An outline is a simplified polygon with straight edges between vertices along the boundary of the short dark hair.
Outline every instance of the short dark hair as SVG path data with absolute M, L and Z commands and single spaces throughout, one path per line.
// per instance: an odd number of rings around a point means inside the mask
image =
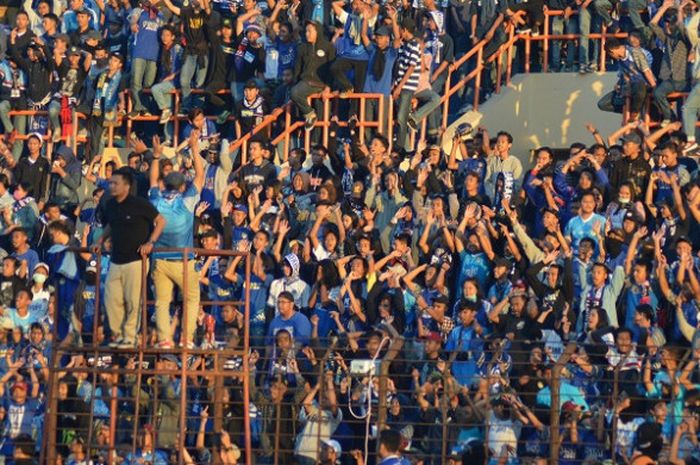
M 606 41 L 605 48 L 607 52 L 613 50 L 625 45 L 618 39 L 616 38 L 610 38 Z
M 52 222 L 48 225 L 49 230 L 60 232 L 65 234 L 70 237 L 72 233 L 70 227 L 64 222 L 60 220 L 57 220 Z
M 507 138 L 508 142 L 512 144 L 513 143 L 513 139 L 512 135 L 508 132 L 504 131 L 499 131 L 496 136 L 496 140 L 497 139 L 502 136 Z
M 388 429 L 380 432 L 379 440 L 380 444 L 384 446 L 389 453 L 394 453 L 398 452 L 401 444 L 401 436 L 399 432 L 393 429 Z
M 113 176 L 116 175 L 120 176 L 129 186 L 132 186 L 134 181 L 132 172 L 130 168 L 128 167 L 122 167 L 113 172 Z
M 7 175 L 0 173 L 0 183 L 3 187 L 8 188 L 10 184 Z
M 383 147 L 387 150 L 389 149 L 389 144 L 388 139 L 384 136 L 380 134 L 377 134 L 372 137 L 372 140 L 376 140 L 381 143 Z
M 16 450 L 27 456 L 34 456 L 36 452 L 36 446 L 35 442 L 30 435 L 25 433 L 19 435 L 14 439 L 13 444 Z
M 188 119 L 191 123 L 195 118 L 201 114 L 203 116 L 204 112 L 202 108 L 196 107 L 190 110 L 188 114 Z

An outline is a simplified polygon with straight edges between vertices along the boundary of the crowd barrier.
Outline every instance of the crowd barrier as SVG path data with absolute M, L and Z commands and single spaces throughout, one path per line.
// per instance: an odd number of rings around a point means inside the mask
M 507 25 L 506 41 L 489 56 L 484 56 L 490 41 L 482 40 L 447 68 L 445 88 L 441 95 L 442 129 L 446 128 L 449 122 L 451 98 L 467 86 L 471 87 L 473 98 L 472 108 L 477 111 L 483 98 L 482 80 L 485 71 L 495 67 L 495 92 L 499 93 L 503 84 L 509 85 L 512 74 L 512 66 L 515 49 L 522 45 L 525 51 L 524 72 L 530 73 L 532 42 L 541 42 L 543 51 L 543 72 L 548 71 L 550 41 L 557 40 L 573 42 L 581 37 L 577 34 L 550 34 L 550 19 L 565 14 L 558 10 L 546 10 L 542 34 L 516 33 L 513 23 Z M 308 150 L 310 143 L 290 105 L 287 104 L 272 111 L 250 133 L 241 135 L 234 143 L 234 149 L 242 148 L 246 153 L 247 143 L 253 135 L 263 133 L 275 143 L 284 143 L 285 150 L 289 149 L 290 137 L 297 136 L 305 139 L 303 144 Z M 387 139 L 392 140 L 394 123 L 393 114 L 393 101 L 389 95 L 354 93 L 344 96 L 344 100 L 358 100 L 358 128 L 380 128 L 383 121 L 388 122 Z M 335 92 L 329 94 L 312 96 L 313 99 L 321 99 L 323 110 L 315 127 L 322 129 L 322 142 L 327 143 L 331 115 L 336 114 L 339 94 Z M 159 115 L 126 117 L 133 105 L 129 90 L 124 90 L 124 110 L 118 115 L 124 130 L 124 137 L 128 140 L 136 124 L 153 123 L 159 120 Z M 178 146 L 181 126 L 187 115 L 181 115 L 181 97 L 179 89 L 171 92 L 173 100 L 172 111 L 173 146 Z M 610 37 L 625 38 L 625 33 L 608 34 L 603 26 L 602 32 L 589 34 L 588 38 L 593 41 L 600 41 L 600 70 L 604 71 L 606 67 L 605 40 Z M 388 99 L 390 105 L 379 104 L 379 116 L 374 121 L 366 121 L 365 101 L 374 100 L 381 102 Z M 74 133 L 70 141 L 75 149 L 78 143 L 85 143 L 85 138 L 78 138 L 78 120 L 84 120 L 87 116 L 75 111 Z M 114 127 L 110 127 L 107 133 L 107 147 L 114 147 L 115 132 Z M 17 115 L 30 116 L 47 114 L 39 111 L 10 112 L 11 116 Z M 425 120 L 418 135 L 411 131 L 412 142 L 418 137 L 425 137 Z M 224 89 L 216 93 L 222 96 L 230 95 L 230 90 Z M 193 96 L 206 93 L 201 89 L 192 89 Z M 366 138 L 364 129 L 360 133 L 361 143 Z M 150 94 L 150 88 L 142 89 L 143 94 Z M 341 128 L 348 122 L 340 122 Z M 207 117 L 215 120 L 216 115 Z M 24 140 L 26 135 L 18 137 Z

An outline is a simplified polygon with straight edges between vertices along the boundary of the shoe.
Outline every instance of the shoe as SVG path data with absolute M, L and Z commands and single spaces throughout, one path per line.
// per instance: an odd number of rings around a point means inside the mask
M 156 348 L 161 349 L 171 349 L 175 346 L 174 345 L 172 341 L 160 341 L 156 346 Z
M 597 72 L 598 69 L 597 64 L 593 63 L 591 63 L 586 66 L 586 72 L 589 73 L 593 73 Z
M 186 344 L 186 348 L 189 350 L 195 349 L 196 347 L 194 343 L 190 341 Z M 184 345 L 181 341 L 178 345 L 179 348 L 185 348 L 185 343 Z
M 316 113 L 313 110 L 312 112 L 306 115 L 305 118 L 305 127 L 307 130 L 311 130 L 314 126 L 317 121 L 317 117 Z
M 52 137 L 52 142 L 57 143 L 61 141 L 62 137 L 61 131 L 59 130 L 57 130 L 53 132 Z
M 220 125 L 222 125 L 226 123 L 228 119 L 231 114 L 231 112 L 227 110 L 222 111 L 217 117 L 216 123 Z
M 354 92 L 354 90 L 355 89 L 351 88 L 350 89 L 342 91 L 339 93 L 339 97 L 343 99 L 348 98 L 348 96 Z
M 140 116 L 145 117 L 150 117 L 154 115 L 150 112 L 151 111 L 146 110 L 140 112 Z
M 663 129 L 664 128 L 670 124 L 671 124 L 671 120 L 669 119 L 665 119 L 661 121 L 660 125 Z
M 518 29 L 516 30 L 516 34 L 527 34 L 532 32 L 532 29 L 528 27 L 524 27 L 520 29 Z
M 108 344 L 109 347 L 112 348 L 119 348 L 124 342 L 123 338 L 119 337 Z
M 119 349 L 132 349 L 136 348 L 136 344 L 134 341 L 124 340 L 116 347 Z
M 409 116 L 407 120 L 407 124 L 411 130 L 416 131 L 418 131 L 418 124 L 412 116 Z
M 127 114 L 127 116 L 129 119 L 133 119 L 139 116 L 140 116 L 140 111 L 134 110 L 133 110 Z
M 699 145 L 698 144 L 695 140 L 688 140 L 687 144 L 686 145 L 683 149 L 683 153 L 685 154 L 690 153 L 698 149 Z
M 159 121 L 160 124 L 167 124 L 172 116 L 172 111 L 169 109 L 163 109 Z

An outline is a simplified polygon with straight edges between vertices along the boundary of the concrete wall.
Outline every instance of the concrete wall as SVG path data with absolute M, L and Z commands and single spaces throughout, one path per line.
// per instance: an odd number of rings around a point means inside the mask
M 616 80 L 616 73 L 601 73 L 582 75 L 575 73 L 533 73 L 528 75 L 521 74 L 514 77 L 509 87 L 502 88 L 501 93 L 492 95 L 490 99 L 479 108 L 479 112 L 468 112 L 449 128 L 444 139 L 448 143 L 444 150 L 449 150 L 451 143 L 451 135 L 456 125 L 464 121 L 485 126 L 493 136 L 498 130 L 506 130 L 514 136 L 513 153 L 524 161 L 528 159 L 530 150 L 540 146 L 549 146 L 555 148 L 567 147 L 574 142 L 593 143 L 593 138 L 585 128 L 585 123 L 592 122 L 605 137 L 621 125 L 621 115 L 603 112 L 597 108 L 597 101 L 614 87 Z

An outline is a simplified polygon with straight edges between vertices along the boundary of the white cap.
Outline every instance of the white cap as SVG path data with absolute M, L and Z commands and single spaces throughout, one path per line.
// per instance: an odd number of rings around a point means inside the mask
M 333 448 L 336 453 L 337 456 L 340 456 L 342 453 L 342 448 L 338 441 L 331 439 L 329 440 L 321 440 L 322 443 L 328 447 Z

